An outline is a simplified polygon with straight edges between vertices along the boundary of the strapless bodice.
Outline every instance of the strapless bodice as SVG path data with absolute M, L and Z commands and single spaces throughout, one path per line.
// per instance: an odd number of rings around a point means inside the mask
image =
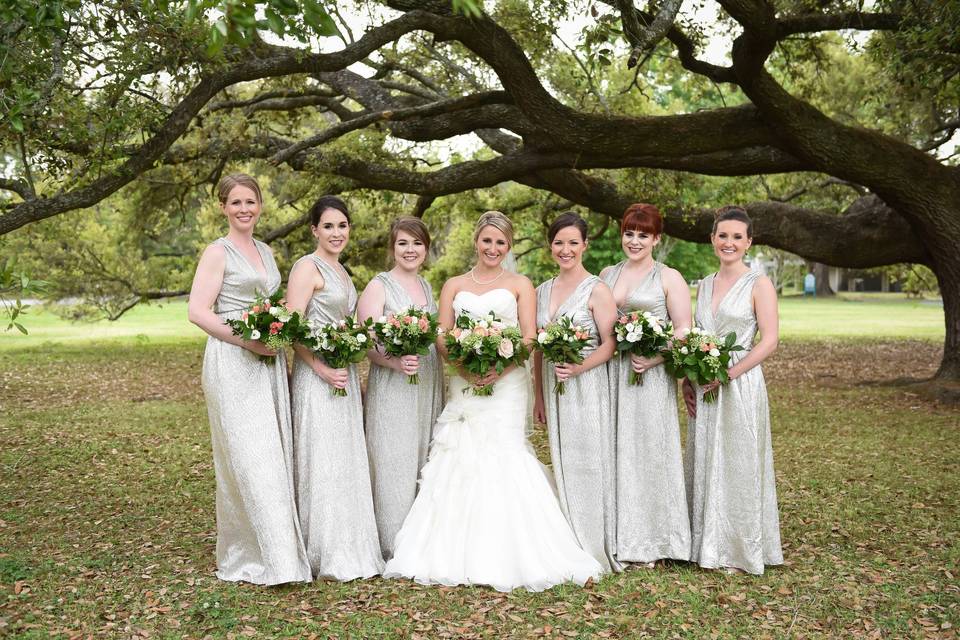
M 518 315 L 517 302 L 513 292 L 504 288 L 496 288 L 480 294 L 467 291 L 459 291 L 455 296 L 452 304 L 455 315 L 467 314 L 476 318 L 482 317 L 492 312 L 505 324 L 511 326 L 518 326 Z

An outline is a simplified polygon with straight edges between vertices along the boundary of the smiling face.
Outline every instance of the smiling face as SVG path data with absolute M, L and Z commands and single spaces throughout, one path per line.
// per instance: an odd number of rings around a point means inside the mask
M 402 269 L 409 271 L 417 271 L 424 261 L 426 257 L 427 250 L 423 241 L 400 229 L 396 234 L 396 238 L 393 247 L 395 264 Z
M 717 224 L 716 232 L 711 236 L 714 252 L 720 259 L 722 264 L 732 264 L 742 260 L 746 252 L 752 244 L 752 239 L 747 236 L 747 224 L 738 220 L 724 220 Z
M 350 231 L 350 225 L 345 215 L 339 210 L 332 208 L 328 208 L 323 211 L 316 226 L 311 225 L 311 231 L 316 238 L 318 250 L 333 255 L 338 255 L 346 247 Z
M 571 225 L 564 227 L 557 232 L 550 246 L 552 256 L 562 270 L 574 268 L 582 263 L 582 257 L 586 247 L 586 242 L 577 227 Z
M 652 234 L 648 232 L 636 229 L 626 229 L 621 236 L 621 243 L 625 256 L 632 261 L 641 261 L 651 256 L 653 248 L 660 242 L 660 236 Z
M 481 264 L 491 269 L 497 268 L 510 250 L 510 246 L 506 236 L 502 231 L 491 225 L 487 225 L 480 230 L 476 242 L 476 249 L 478 256 L 478 264 Z
M 231 228 L 244 233 L 251 232 L 260 217 L 262 205 L 256 192 L 248 187 L 237 185 L 229 192 L 225 202 L 221 203 L 221 210 L 227 218 Z

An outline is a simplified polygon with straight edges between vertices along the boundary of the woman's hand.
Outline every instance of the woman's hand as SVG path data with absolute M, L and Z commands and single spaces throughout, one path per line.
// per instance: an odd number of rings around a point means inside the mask
M 707 395 L 717 389 L 721 386 L 721 381 L 716 380 L 702 386 L 701 389 L 703 395 Z
M 419 355 L 405 355 L 393 359 L 395 369 L 400 372 L 408 376 L 414 375 L 418 373 L 419 365 Z
M 329 385 L 337 389 L 345 389 L 347 385 L 349 377 L 349 373 L 347 369 L 343 368 L 339 369 L 335 369 L 330 367 L 324 363 L 316 360 L 313 366 L 314 372 Z
M 474 386 L 478 387 L 492 385 L 511 369 L 509 368 L 504 369 L 503 373 L 498 373 L 495 367 L 493 368 L 485 374 L 481 376 L 472 376 L 474 381 Z
M 277 350 L 271 348 L 257 340 L 243 340 L 240 346 L 258 355 L 270 357 L 277 355 Z
M 534 403 L 533 411 L 535 423 L 546 424 L 546 416 L 544 399 L 541 393 L 537 393 Z
M 662 355 L 659 355 L 652 358 L 647 358 L 639 355 L 631 354 L 630 357 L 632 371 L 638 374 L 642 374 L 651 369 L 663 363 L 664 359 Z
M 568 363 L 554 364 L 555 373 L 558 381 L 563 382 L 567 381 L 568 379 L 577 375 L 581 372 L 581 365 Z
M 697 401 L 695 389 L 693 387 L 691 382 L 685 378 L 682 384 L 682 394 L 689 418 L 696 418 Z

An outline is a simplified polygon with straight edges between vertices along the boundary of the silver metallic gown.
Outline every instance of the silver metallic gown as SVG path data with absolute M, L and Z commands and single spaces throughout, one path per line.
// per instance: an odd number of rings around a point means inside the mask
M 405 373 L 371 363 L 364 406 L 367 447 L 370 460 L 374 505 L 381 549 L 386 560 L 392 557 L 394 539 L 415 499 L 420 470 L 426 462 L 433 426 L 442 408 L 443 394 L 443 372 L 435 347 L 431 346 L 429 355 L 419 357 L 419 385 L 410 385 Z M 384 315 L 398 313 L 416 305 L 403 287 L 388 272 L 376 275 L 385 291 Z M 431 313 L 437 312 L 430 285 L 420 276 L 420 282 L 428 305 L 419 307 Z
M 629 385 L 630 359 L 627 355 L 621 358 L 615 355 L 609 362 L 612 405 L 615 409 L 617 478 L 617 559 L 622 562 L 646 563 L 665 558 L 688 560 L 690 553 L 690 529 L 677 405 L 677 383 L 661 365 L 644 372 L 642 385 Z M 627 296 L 619 312 L 649 311 L 662 320 L 669 320 L 661 274 L 663 264 L 656 262 L 648 276 Z M 620 262 L 604 275 L 605 282 L 613 289 L 626 262 Z
M 691 560 L 706 568 L 733 567 L 761 575 L 765 565 L 783 564 L 782 556 L 767 394 L 761 366 L 757 366 L 720 388 L 716 403 L 704 403 L 698 389 L 697 418 L 689 422 L 686 455 L 687 492 L 691 502 L 692 544 Z M 698 297 L 695 320 L 697 326 L 722 338 L 735 331 L 738 343 L 747 350 L 732 353 L 731 365 L 743 358 L 752 346 L 758 327 L 752 303 L 752 290 L 761 273 L 750 270 L 739 278 L 720 302 L 715 316 L 712 311 L 714 274 L 702 281 Z
M 552 464 L 561 507 L 582 547 L 596 559 L 606 572 L 622 569 L 615 557 L 616 532 L 615 437 L 607 368 L 599 366 L 566 380 L 564 396 L 554 392 L 556 377 L 553 363 L 544 360 L 541 375 Z M 581 325 L 592 333 L 591 340 L 584 352 L 587 358 L 598 346 L 598 329 L 588 305 L 594 287 L 602 281 L 593 275 L 586 277 L 557 309 L 552 318 L 549 314 L 553 278 L 537 287 L 537 326 L 542 327 L 562 316 L 569 316 L 575 325 Z
M 333 396 L 331 387 L 298 356 L 294 365 L 291 391 L 297 502 L 308 558 L 314 575 L 343 581 L 374 576 L 382 572 L 383 564 L 375 521 L 363 422 L 359 376 L 355 365 L 350 366 L 346 397 Z M 323 289 L 313 295 L 307 306 L 307 318 L 324 323 L 334 323 L 354 314 L 358 296 L 353 284 L 338 270 L 311 254 L 297 261 L 310 261 L 320 271 L 325 283 Z
M 209 416 L 216 484 L 217 538 L 217 575 L 220 579 L 268 585 L 312 579 L 301 538 L 294 499 L 290 413 L 285 357 L 282 351 L 272 361 L 265 361 L 250 351 L 210 336 L 207 341 L 203 363 L 202 384 Z M 224 247 L 226 259 L 222 286 L 214 305 L 214 311 L 222 320 L 237 319 L 253 305 L 256 297 L 272 294 L 281 285 L 281 277 L 269 248 L 261 242 L 254 241 L 266 270 L 265 278 L 227 238 L 220 238 L 213 243 Z

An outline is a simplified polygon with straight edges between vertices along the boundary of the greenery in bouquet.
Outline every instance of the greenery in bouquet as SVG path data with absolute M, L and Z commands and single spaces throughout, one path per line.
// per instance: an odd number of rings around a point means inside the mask
M 542 352 L 545 359 L 556 364 L 580 364 L 584 361 L 583 351 L 588 344 L 591 335 L 589 331 L 580 325 L 573 325 L 572 320 L 567 316 L 561 316 L 559 319 L 540 328 L 534 348 Z M 563 381 L 557 380 L 554 386 L 554 392 L 560 395 L 565 394 L 565 385 Z
M 337 369 L 345 368 L 362 360 L 371 346 L 369 334 L 370 322 L 358 322 L 354 317 L 348 317 L 341 322 L 325 324 L 310 320 L 308 324 L 310 328 L 309 334 L 302 342 L 331 367 Z M 346 389 L 333 388 L 333 395 L 345 397 L 347 393 Z
M 686 378 L 695 384 L 702 386 L 715 381 L 725 384 L 729 381 L 728 367 L 732 352 L 743 350 L 742 346 L 736 344 L 736 332 L 729 333 L 722 341 L 716 336 L 705 333 L 695 326 L 684 338 L 673 338 L 668 351 L 664 352 L 665 358 L 664 365 L 670 373 L 679 379 Z M 718 396 L 718 388 L 704 394 L 703 399 L 705 403 L 715 402 Z
M 614 334 L 617 344 L 617 350 L 620 355 L 632 354 L 647 358 L 652 358 L 661 354 L 668 346 L 673 336 L 673 328 L 671 323 L 663 321 L 658 317 L 649 311 L 632 311 L 618 317 L 614 325 Z M 643 374 L 630 370 L 629 385 L 643 385 Z
M 372 333 L 386 355 L 393 357 L 428 354 L 430 346 L 434 344 L 440 332 L 437 314 L 428 312 L 415 307 L 411 307 L 398 313 L 381 317 L 371 325 Z M 419 375 L 416 373 L 408 376 L 408 384 L 419 384 Z
M 230 326 L 234 335 L 242 336 L 246 340 L 259 341 L 274 350 L 278 350 L 297 342 L 307 335 L 308 327 L 301 314 L 288 308 L 280 290 L 267 298 L 258 296 L 250 310 L 243 313 L 240 319 L 225 320 L 225 324 Z M 270 359 L 267 355 L 260 359 Z
M 463 314 L 456 318 L 453 329 L 445 334 L 445 344 L 449 359 L 458 363 L 467 372 L 480 377 L 484 376 L 493 369 L 501 373 L 511 364 L 522 365 L 529 356 L 521 331 L 516 327 L 506 325 L 492 313 L 479 318 Z M 489 396 L 493 393 L 493 385 L 472 386 L 474 395 Z

